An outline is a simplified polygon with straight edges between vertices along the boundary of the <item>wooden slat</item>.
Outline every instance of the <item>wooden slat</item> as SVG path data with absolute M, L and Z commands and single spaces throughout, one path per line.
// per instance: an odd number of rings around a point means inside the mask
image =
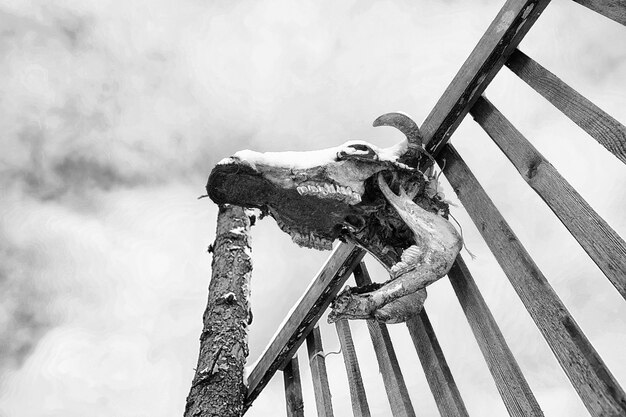
M 464 162 L 452 146 L 447 145 L 438 158 L 438 162 L 446 161 L 444 173 L 513 286 L 524 305 L 541 332 L 585 405 L 592 416 L 617 416 L 626 415 L 626 395 L 569 313 L 550 285 Z
M 626 0 L 573 0 L 576 2 L 606 17 L 624 25 L 626 25 Z
M 416 417 L 402 373 L 392 343 L 388 330 L 385 324 L 379 322 L 374 320 L 367 320 L 367 324 L 374 348 L 392 412 L 393 417 Z M 362 261 L 354 270 L 355 279 L 358 286 L 362 286 L 371 283 L 371 279 L 365 265 Z
M 333 411 L 331 399 L 331 394 L 329 386 L 325 360 L 320 331 L 319 327 L 315 326 L 313 330 L 307 335 L 306 339 L 309 361 L 313 383 L 314 393 L 318 417 L 333 417 Z
M 290 315 L 276 334 L 261 357 L 257 362 L 248 379 L 248 393 L 245 406 L 246 410 L 269 381 L 276 371 L 292 358 L 308 333 L 313 327 L 335 296 L 341 289 L 355 267 L 365 255 L 365 251 L 351 244 L 341 244 L 330 256 L 303 296 L 292 311 Z
M 304 407 L 301 384 L 298 361 L 297 356 L 294 356 L 287 364 L 284 368 L 283 371 L 285 390 L 287 417 L 304 417 Z
M 370 412 L 359 366 L 352 337 L 348 320 L 340 320 L 335 323 L 336 329 L 340 343 L 346 369 L 354 417 L 370 417 Z
M 549 71 L 517 49 L 505 64 L 514 73 L 545 98 L 620 160 L 626 164 L 626 127 L 569 86 Z
M 626 299 L 626 243 L 620 237 L 587 203 L 577 192 L 516 128 L 485 98 L 480 98 L 471 111 L 472 115 L 513 164 L 524 179 L 547 204 L 624 298 Z
M 424 122 L 420 129 L 428 149 L 432 154 L 437 154 L 461 122 L 475 101 L 482 93 L 497 73 L 548 4 L 550 0 L 508 0 L 500 11 Z
M 542 417 L 543 413 L 504 338 L 498 326 L 463 259 L 459 255 L 448 274 L 450 281 L 468 321 L 505 405 L 510 416 L 520 417 L 525 416 Z
M 440 413 L 441 417 L 467 417 L 468 413 L 448 366 L 425 310 L 422 310 L 419 316 L 414 317 L 406 322 L 411 337 L 416 349 L 432 393 L 434 397 Z

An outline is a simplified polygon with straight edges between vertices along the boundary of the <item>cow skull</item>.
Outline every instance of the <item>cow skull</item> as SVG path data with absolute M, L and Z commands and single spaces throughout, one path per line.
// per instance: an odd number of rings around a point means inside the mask
M 378 117 L 373 126 L 393 126 L 402 131 L 408 139 L 390 148 L 380 148 L 363 141 L 351 141 L 337 147 L 311 152 L 290 152 L 260 153 L 246 150 L 220 161 L 210 174 L 207 186 L 208 195 L 218 204 L 225 203 L 258 208 L 272 216 L 284 232 L 289 233 L 297 245 L 319 249 L 331 249 L 334 239 L 354 242 L 368 251 L 389 269 L 392 278 L 386 283 L 372 285 L 365 288 L 347 288 L 334 300 L 329 320 L 374 318 L 389 323 L 404 321 L 420 310 L 426 297 L 425 287 L 447 273 L 462 245 L 461 237 L 447 220 L 448 206 L 438 194 L 432 192 L 434 179 L 421 172 L 432 165 L 432 158 L 423 149 L 418 127 L 407 115 L 391 113 Z

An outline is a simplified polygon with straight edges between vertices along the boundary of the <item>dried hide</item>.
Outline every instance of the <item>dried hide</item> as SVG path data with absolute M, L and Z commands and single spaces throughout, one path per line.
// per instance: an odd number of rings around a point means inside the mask
M 346 288 L 333 303 L 329 320 L 374 318 L 387 323 L 403 322 L 420 311 L 426 296 L 425 287 L 447 273 L 462 246 L 461 237 L 447 219 L 449 207 L 437 190 L 437 179 L 427 174 L 432 171 L 432 158 L 424 150 L 417 125 L 408 117 L 397 112 L 380 116 L 373 124 L 397 127 L 407 136 L 406 140 L 392 147 L 382 149 L 363 141 L 350 141 L 338 147 L 310 152 L 277 152 L 260 153 L 246 150 L 220 161 L 209 176 L 207 191 L 212 201 L 260 209 L 275 219 L 281 229 L 290 235 L 297 245 L 323 250 L 331 249 L 334 239 L 353 242 L 364 248 L 388 268 L 392 277 L 388 282 L 361 288 Z

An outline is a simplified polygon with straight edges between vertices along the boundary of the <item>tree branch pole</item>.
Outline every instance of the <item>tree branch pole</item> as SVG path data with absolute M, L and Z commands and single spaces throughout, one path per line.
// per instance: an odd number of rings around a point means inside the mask
M 200 351 L 196 371 L 187 400 L 184 417 L 240 417 L 243 412 L 243 403 L 246 392 L 244 381 L 244 368 L 248 354 L 247 328 L 251 320 L 248 298 L 250 293 L 249 285 L 252 269 L 250 235 L 251 220 L 241 207 L 229 205 L 221 205 L 218 212 L 216 239 L 213 245 L 212 275 L 209 287 L 208 303 L 203 317 L 203 328 L 200 338 Z

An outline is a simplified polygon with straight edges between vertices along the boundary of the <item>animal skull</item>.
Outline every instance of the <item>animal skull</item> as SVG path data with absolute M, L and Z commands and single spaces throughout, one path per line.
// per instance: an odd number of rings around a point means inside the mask
M 210 174 L 207 186 L 208 195 L 218 204 L 226 203 L 258 208 L 272 216 L 283 231 L 290 234 L 294 242 L 301 246 L 319 249 L 331 249 L 334 239 L 354 242 L 368 251 L 389 269 L 392 279 L 383 285 L 376 284 L 365 289 L 346 289 L 335 299 L 329 320 L 374 318 L 387 323 L 404 321 L 421 310 L 426 295 L 425 287 L 448 272 L 462 245 L 460 236 L 447 220 L 448 206 L 438 195 L 431 193 L 433 179 L 419 171 L 431 166 L 432 157 L 425 158 L 418 127 L 409 117 L 397 112 L 380 116 L 373 124 L 397 127 L 407 136 L 406 140 L 389 148 L 380 148 L 363 141 L 351 141 L 334 148 L 308 152 L 292 152 L 260 153 L 246 150 L 220 161 Z

